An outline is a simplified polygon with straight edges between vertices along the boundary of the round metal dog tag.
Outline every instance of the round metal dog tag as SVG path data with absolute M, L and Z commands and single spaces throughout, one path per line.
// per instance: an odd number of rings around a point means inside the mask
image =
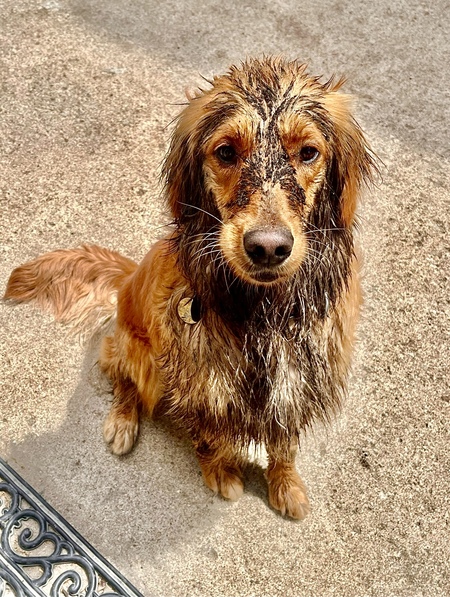
M 188 324 L 194 324 L 198 322 L 201 318 L 201 306 L 200 301 L 197 296 L 192 298 L 186 297 L 182 298 L 178 304 L 177 311 L 179 316 L 181 320 Z

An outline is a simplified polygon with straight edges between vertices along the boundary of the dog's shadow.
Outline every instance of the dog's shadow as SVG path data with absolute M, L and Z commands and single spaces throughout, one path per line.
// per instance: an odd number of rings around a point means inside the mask
M 128 554 L 145 553 L 147 557 L 159 557 L 179 543 L 199 543 L 209 534 L 204 532 L 233 512 L 239 516 L 240 502 L 232 503 L 214 495 L 203 483 L 198 463 L 188 435 L 165 419 L 151 420 L 143 418 L 137 444 L 129 455 L 118 457 L 111 454 L 102 437 L 102 426 L 112 400 L 109 383 L 97 366 L 98 345 L 98 341 L 86 348 L 77 386 L 67 403 L 66 415 L 57 430 L 36 436 L 28 435 L 23 442 L 10 445 L 7 460 L 54 508 L 106 557 L 121 563 Z M 267 508 L 267 491 L 263 469 L 255 464 L 249 464 L 245 471 L 245 492 L 264 502 L 258 507 Z

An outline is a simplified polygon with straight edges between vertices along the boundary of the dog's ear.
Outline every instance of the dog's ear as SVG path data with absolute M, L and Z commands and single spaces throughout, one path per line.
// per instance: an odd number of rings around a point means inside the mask
M 176 221 L 180 222 L 187 214 L 190 205 L 200 205 L 200 196 L 203 192 L 203 179 L 202 164 L 203 158 L 199 135 L 200 125 L 204 115 L 206 100 L 205 96 L 194 96 L 189 98 L 189 103 L 179 116 L 176 125 L 163 166 L 162 173 L 165 179 L 167 191 L 167 198 L 170 210 Z
M 340 224 L 347 227 L 351 226 L 354 220 L 358 197 L 362 184 L 372 181 L 374 172 L 377 170 L 376 159 L 369 146 L 361 129 L 350 112 L 352 101 L 351 96 L 336 92 L 343 83 L 342 79 L 326 93 L 323 100 L 323 104 L 328 113 L 331 120 L 331 142 L 333 149 L 333 153 L 328 175 L 328 184 L 335 200 L 338 204 L 337 209 L 341 220 Z
M 166 183 L 168 204 L 171 212 L 176 221 L 180 225 L 191 223 L 196 219 L 201 228 L 201 221 L 206 226 L 211 224 L 211 220 L 219 220 L 219 213 L 211 192 L 205 188 L 203 167 L 205 155 L 205 148 L 208 140 L 218 126 L 235 108 L 234 104 L 230 102 L 224 92 L 216 88 L 218 83 L 214 80 L 212 89 L 208 91 L 199 90 L 193 95 L 188 96 L 189 102 L 185 109 L 179 115 L 162 171 Z

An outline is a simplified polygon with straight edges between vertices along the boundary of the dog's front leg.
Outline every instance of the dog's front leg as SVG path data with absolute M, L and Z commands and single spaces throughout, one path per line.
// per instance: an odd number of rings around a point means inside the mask
M 194 439 L 194 444 L 205 484 L 213 491 L 220 494 L 225 498 L 234 501 L 241 497 L 243 490 L 242 471 L 243 457 L 230 445 L 222 441 L 207 442 L 204 438 L 198 437 Z
M 136 386 L 130 379 L 120 378 L 113 381 L 113 387 L 114 397 L 111 409 L 105 421 L 103 431 L 105 441 L 109 445 L 112 452 L 117 455 L 123 455 L 129 452 L 133 447 L 136 441 L 139 427 L 139 415 L 140 403 L 139 394 Z
M 281 514 L 297 519 L 302 519 L 306 517 L 309 512 L 309 502 L 305 487 L 295 467 L 295 458 L 297 451 L 297 441 L 292 441 L 285 450 L 268 445 L 267 449 L 269 462 L 266 474 L 268 484 L 269 496 L 269 501 L 272 507 L 281 512 Z

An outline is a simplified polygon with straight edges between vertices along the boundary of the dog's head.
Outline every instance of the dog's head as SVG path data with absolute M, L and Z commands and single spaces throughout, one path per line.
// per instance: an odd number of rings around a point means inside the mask
M 337 92 L 344 81 L 333 79 L 325 83 L 307 74 L 305 65 L 280 59 L 247 60 L 240 68 L 232 67 L 227 74 L 213 79 L 210 89 L 196 93 L 179 117 L 164 167 L 167 182 L 169 205 L 180 229 L 188 236 L 203 235 L 204 248 L 197 249 L 204 255 L 209 252 L 213 262 L 223 260 L 239 278 L 252 284 L 269 285 L 284 280 L 298 271 L 308 254 L 310 233 L 315 229 L 338 230 L 349 229 L 353 225 L 358 193 L 362 182 L 370 176 L 374 162 L 361 130 L 350 114 L 350 97 Z

